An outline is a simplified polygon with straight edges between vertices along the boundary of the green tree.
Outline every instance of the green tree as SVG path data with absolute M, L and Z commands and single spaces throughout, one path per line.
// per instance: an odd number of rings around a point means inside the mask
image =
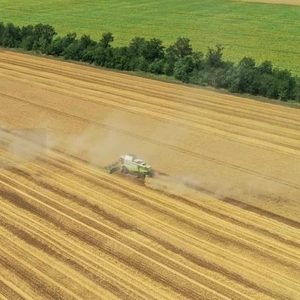
M 147 71 L 148 65 L 148 64 L 143 56 L 145 47 L 146 47 L 146 42 L 145 38 L 138 37 L 134 37 L 131 41 L 128 48 L 128 52 L 130 63 L 130 70 L 140 70 Z
M 68 48 L 70 44 L 76 43 L 76 37 L 77 37 L 76 33 L 69 33 L 65 36 L 63 37 L 56 37 L 52 42 L 49 47 L 48 55 L 60 56 L 62 55 L 63 56 L 67 59 L 68 59 L 70 55 L 68 53 L 69 49 Z
M 73 32 L 74 33 L 69 33 L 64 37 L 62 38 L 63 46 L 64 47 L 66 47 L 75 42 L 77 38 L 77 34 Z
M 275 77 L 278 81 L 278 99 L 282 100 L 283 101 L 291 100 L 295 99 L 296 93 L 296 79 L 291 75 L 290 71 L 286 70 L 287 69 L 283 70 L 275 69 L 274 71 L 274 75 Z
M 187 56 L 192 55 L 193 51 L 192 47 L 190 43 L 190 39 L 183 37 L 179 37 L 175 43 L 171 46 L 169 47 L 169 51 L 174 53 L 175 58 L 183 58 Z
M 265 74 L 273 74 L 273 66 L 271 62 L 272 61 L 265 61 L 261 63 L 257 68 L 257 70 L 260 72 L 258 73 Z
M 50 51 L 52 41 L 54 36 L 57 34 L 54 28 L 50 25 L 45 25 L 40 23 L 40 24 L 35 25 L 33 31 L 34 42 L 32 46 L 32 50 L 35 50 L 43 52 L 41 53 L 46 53 Z
M 79 41 L 77 40 L 75 40 L 67 46 L 64 50 L 63 55 L 65 59 L 78 61 L 81 60 L 81 51 L 79 45 Z
M 102 38 L 100 40 L 99 45 L 105 49 L 111 47 L 111 44 L 114 40 L 113 34 L 111 32 L 107 32 L 102 34 Z
M 274 76 L 272 74 L 262 73 L 262 75 L 261 73 L 257 79 L 258 83 L 259 81 L 258 88 L 258 95 L 264 96 L 264 97 L 277 99 L 278 97 L 277 86 L 278 82 Z
M 2 35 L 2 45 L 3 47 L 12 48 L 17 48 L 20 46 L 21 42 L 21 31 L 20 27 L 16 26 L 12 23 L 8 23 L 4 28 Z
M 218 68 L 222 67 L 223 63 L 223 61 L 222 59 L 224 47 L 223 47 L 220 45 L 216 45 L 215 48 L 213 48 L 209 47 L 207 51 L 206 58 L 206 65 L 212 68 Z
M 4 22 L 0 22 L 0 45 L 2 45 L 3 36 L 6 29 L 4 24 L 2 23 Z
M 190 82 L 190 79 L 194 70 L 194 62 L 192 57 L 191 56 L 187 56 L 185 57 L 180 59 L 176 61 L 174 68 L 174 77 L 179 80 L 186 83 Z
M 146 42 L 145 38 L 137 37 L 136 37 L 132 39 L 129 45 L 129 55 L 132 57 L 140 57 L 143 55 L 145 47 L 146 47 Z
M 105 67 L 109 67 L 113 66 L 113 52 L 111 48 L 110 47 L 106 48 L 105 48 L 100 45 L 99 45 L 94 49 L 93 54 L 93 59 L 96 65 L 102 66 Z
M 29 51 L 31 51 L 34 43 L 35 41 L 34 30 L 34 26 L 30 25 L 26 26 L 23 26 L 21 29 L 21 37 L 22 41 L 21 42 L 21 47 L 26 50 Z
M 84 35 L 79 39 L 78 44 L 78 49 L 80 60 L 91 63 L 93 62 L 92 56 L 92 52 L 93 52 L 97 44 L 97 42 L 91 39 L 92 38 L 88 35 Z
M 48 51 L 48 55 L 52 55 L 57 57 L 62 55 L 64 51 L 65 47 L 63 45 L 63 38 L 61 37 L 57 37 L 57 38 L 53 40 L 49 47 Z
M 231 62 L 224 62 L 221 68 L 211 69 L 207 78 L 206 79 L 206 83 L 214 87 L 219 88 L 226 88 L 226 90 L 229 86 L 231 81 L 230 80 L 234 72 L 234 64 Z
M 57 34 L 53 26 L 47 24 L 45 25 L 40 23 L 34 26 L 34 34 L 37 39 L 41 39 L 47 41 L 45 42 L 50 43 L 55 35 Z
M 156 38 L 153 38 L 148 41 L 147 40 L 142 50 L 142 56 L 147 60 L 151 62 L 152 62 L 157 59 L 162 59 L 164 56 L 164 47 L 161 40 Z
M 175 47 L 173 46 L 171 46 L 167 48 L 165 52 L 165 58 L 164 71 L 162 72 L 168 76 L 172 76 L 174 71 L 175 64 L 178 59 L 176 56 L 173 48 Z
M 131 70 L 130 57 L 129 52 L 129 48 L 126 46 L 122 47 L 117 47 L 113 49 L 113 68 L 120 70 Z
M 93 58 L 92 58 L 96 65 L 107 67 L 109 67 L 113 66 L 113 50 L 111 46 L 111 41 L 112 43 L 114 39 L 113 36 L 111 32 L 107 32 L 107 33 L 102 34 L 102 37 L 99 42 L 94 48 L 93 53 Z
M 164 65 L 165 61 L 162 59 L 155 59 L 154 61 L 149 64 L 148 69 L 147 71 L 151 73 L 158 74 L 163 74 L 164 72 Z
M 79 40 L 79 45 L 82 50 L 84 50 L 90 47 L 96 46 L 97 42 L 91 39 L 90 35 L 86 35 L 84 34 Z M 113 38 L 112 39 L 113 41 Z
M 174 71 L 175 64 L 178 60 L 188 56 L 191 56 L 193 53 L 192 47 L 188 38 L 180 37 L 179 37 L 175 43 L 167 48 L 166 47 L 165 54 L 165 63 L 163 69 L 163 73 L 169 76 L 173 75 Z M 202 54 L 200 51 L 201 55 L 202 57 Z
M 254 59 L 250 57 L 244 57 L 239 63 L 233 81 L 230 85 L 230 90 L 235 92 L 242 93 L 249 93 L 254 95 L 258 94 L 259 87 L 256 78 L 258 77 L 258 73 L 256 68 L 256 64 Z

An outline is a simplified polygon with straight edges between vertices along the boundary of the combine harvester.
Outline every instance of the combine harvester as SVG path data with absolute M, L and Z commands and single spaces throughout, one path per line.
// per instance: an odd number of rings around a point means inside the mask
M 124 155 L 120 157 L 117 161 L 109 165 L 105 166 L 105 170 L 110 174 L 114 173 L 115 172 L 120 172 L 124 174 L 131 174 L 137 177 L 138 178 L 143 178 L 143 180 L 146 176 L 153 177 L 154 174 L 150 165 L 147 165 L 146 162 L 140 159 L 135 155 L 131 154 L 127 155 Z

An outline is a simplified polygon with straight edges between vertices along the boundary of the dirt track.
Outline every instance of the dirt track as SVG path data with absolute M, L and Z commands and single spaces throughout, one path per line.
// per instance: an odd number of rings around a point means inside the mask
M 8 130 L 15 128 L 45 128 L 47 132 L 47 143 L 57 150 L 39 151 L 37 155 L 17 157 L 11 152 L 24 153 L 28 147 L 19 143 L 5 130 L 1 135 L 2 139 L 0 184 L 1 188 L 0 229 L 0 298 L 9 299 L 262 299 L 300 299 L 300 230 L 299 208 L 300 132 L 299 111 L 196 89 L 138 78 L 24 55 L 0 52 L 1 95 L 1 124 Z M 128 178 L 108 174 L 67 154 L 72 154 L 100 167 L 126 152 L 133 152 L 146 159 L 157 169 L 171 175 L 147 182 L 147 186 Z M 207 190 L 209 194 L 186 189 L 183 182 Z M 150 188 L 161 188 L 163 183 L 164 193 Z

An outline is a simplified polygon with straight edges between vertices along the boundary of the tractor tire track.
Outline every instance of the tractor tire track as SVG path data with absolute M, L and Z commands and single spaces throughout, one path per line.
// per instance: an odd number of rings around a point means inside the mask
M 185 252 L 179 249 L 168 243 L 161 241 L 158 240 L 158 243 L 160 243 L 166 248 L 176 253 L 178 253 L 184 257 L 187 258 L 192 261 L 201 265 L 201 259 L 198 258 L 200 257 L 193 257 L 193 255 L 185 253 Z M 215 267 L 206 263 L 202 261 L 202 265 L 203 264 L 210 269 L 224 273 L 230 278 L 233 279 L 238 279 L 237 275 L 231 274 L 227 271 L 221 268 L 220 267 L 216 269 Z M 70 196 L 73 200 L 73 198 L 69 191 L 67 194 L 63 193 L 64 192 L 60 190 L 59 192 L 56 187 L 54 191 L 66 198 L 68 197 L 70 200 Z M 249 283 L 241 278 L 240 277 L 238 281 L 239 281 L 246 285 L 249 285 Z M 84 202 L 80 204 L 85 207 L 89 207 L 88 202 Z M 268 295 L 268 293 L 265 289 L 264 293 Z M 260 287 L 256 287 L 257 290 L 260 290 Z M 23 170 L 23 172 L 21 176 L 25 174 L 26 175 Z M 89 208 L 95 209 L 95 206 Z M 154 238 L 156 237 L 150 236 L 147 237 Z M 144 234 L 146 234 L 142 232 L 138 233 Z M 41 187 L 42 186 L 44 185 L 40 183 Z M 78 202 L 78 198 L 76 197 L 76 198 Z M 252 283 L 252 288 L 254 287 Z M 124 224 L 127 226 L 129 225 Z M 120 226 L 120 224 L 117 225 Z M 201 227 L 198 228 L 201 229 Z M 252 248 L 255 249 L 255 247 Z M 100 212 L 101 213 L 102 209 Z
M 98 262 L 100 258 L 91 252 L 73 242 L 50 230 L 32 217 L 29 219 L 17 212 L 14 208 L 5 203 L 5 215 L 3 215 L 3 222 L 0 224 L 6 229 L 19 238 L 32 245 L 46 252 L 50 255 L 63 262 L 104 288 L 121 299 L 157 299 L 152 296 L 155 292 L 162 299 L 172 299 L 166 297 L 157 290 L 153 290 L 142 282 L 137 282 L 139 286 L 132 285 L 133 280 L 138 281 L 137 278 L 133 278 L 129 273 L 124 273 L 123 277 L 117 275 L 123 273 L 121 269 L 111 264 L 106 260 L 101 258 L 101 262 Z M 18 222 L 16 226 L 15 223 L 17 218 Z
M 151 116 L 153 117 L 155 112 L 157 115 L 157 109 L 155 105 L 150 104 L 144 101 L 142 106 L 140 99 L 135 100 L 127 98 L 126 101 L 135 101 L 134 103 L 124 106 L 124 98 L 121 99 L 119 94 L 110 94 L 114 97 L 120 97 L 118 102 L 117 99 L 114 99 L 114 103 L 119 103 L 122 107 L 117 106 L 112 104 L 113 103 L 108 104 L 111 107 L 124 110 L 136 114 L 138 112 L 127 107 L 137 107 L 144 108 L 147 104 L 148 106 L 147 110 L 140 114 L 149 116 L 149 111 L 152 112 Z M 192 105 L 193 109 L 187 111 L 184 107 L 180 107 L 180 110 L 176 111 L 184 112 L 189 115 L 186 117 L 180 116 L 178 115 L 176 119 L 173 119 L 171 123 L 175 124 L 177 123 L 181 125 L 187 126 L 187 122 L 191 121 L 191 117 L 194 113 L 194 108 L 198 106 L 198 102 L 193 102 Z M 193 124 L 188 126 L 193 127 L 197 124 L 205 126 L 206 122 L 201 122 L 200 120 L 207 117 L 207 113 L 210 111 L 218 112 L 224 115 L 224 105 L 223 108 L 216 111 L 209 106 L 209 110 L 199 119 L 200 116 L 197 114 L 193 119 Z M 273 138 L 268 140 L 266 139 L 262 140 L 257 137 L 255 133 L 251 135 L 245 135 L 247 134 L 242 135 L 250 138 L 254 138 L 263 141 L 268 141 L 275 145 L 280 146 L 287 147 L 286 143 L 275 142 Z M 76 96 L 72 94 L 72 96 L 77 98 L 82 101 L 100 103 L 101 101 L 101 105 L 107 105 L 106 100 L 94 100 Z M 165 109 L 172 109 L 173 111 L 168 113 L 164 112 L 163 116 L 167 116 L 171 117 L 174 113 L 174 101 L 176 104 L 176 100 L 174 100 L 171 105 L 166 106 Z M 36 71 L 41 72 L 41 68 L 36 67 L 32 64 L 18 63 L 19 66 L 25 66 Z M 44 78 L 47 82 L 47 86 L 53 86 L 55 92 L 58 92 L 59 85 L 55 83 L 51 85 L 47 80 L 50 80 L 49 75 L 45 75 Z M 64 79 L 70 78 L 77 79 L 83 79 L 82 77 L 71 73 L 65 73 Z M 238 126 L 241 130 L 241 128 L 253 130 L 253 125 L 248 127 L 243 127 L 240 123 Z M 279 130 L 276 130 L 276 135 L 286 138 L 287 137 L 286 133 L 279 134 Z M 223 126 L 217 125 L 210 124 L 210 128 L 218 129 Z M 98 82 L 96 78 L 90 80 L 86 79 L 84 81 L 93 83 Z M 224 134 L 213 132 L 223 138 L 230 139 L 227 135 L 225 138 Z M 227 114 L 232 114 L 232 110 L 236 110 L 233 106 L 230 110 L 226 111 Z M 274 116 L 268 120 L 268 124 L 273 124 Z M 165 122 L 167 118 L 163 117 L 157 117 L 157 119 Z M 289 148 L 299 150 L 300 147 L 290 145 Z M 227 130 L 227 133 L 237 134 L 237 130 L 233 131 Z M 60 76 L 62 71 L 60 70 L 53 74 Z M 44 77 L 40 74 L 34 81 L 39 81 L 39 78 Z M 235 136 L 232 140 L 237 141 L 239 135 L 235 135 Z M 300 136 L 296 135 L 292 138 L 296 141 Z M 261 121 L 266 122 L 265 114 L 261 119 Z M 184 122 L 179 123 L 175 120 L 182 119 Z M 240 141 L 241 143 L 246 144 L 252 144 L 245 141 Z M 45 68 L 45 74 L 48 74 L 48 68 Z M 105 90 L 105 95 L 112 93 Z M 93 88 L 89 87 L 89 90 L 85 89 L 86 93 Z M 227 118 L 225 124 L 230 124 Z M 299 129 L 300 124 L 299 123 L 295 129 Z M 260 145 L 256 144 L 256 146 L 265 149 Z M 29 75 L 28 72 L 24 72 L 24 75 Z M 246 116 L 244 115 L 238 117 L 246 118 Z M 102 90 L 98 89 L 96 90 L 98 93 Z M 257 120 L 257 113 L 255 113 L 256 119 L 252 120 Z M 278 151 L 275 147 L 272 151 Z M 262 124 L 260 124 L 259 129 L 261 130 Z M 163 107 L 161 102 L 159 107 Z M 62 94 L 67 95 L 64 91 Z M 9 68 L 9 70 L 13 70 L 13 68 Z M 270 133 L 274 134 L 274 131 L 270 132 Z M 280 124 L 280 121 L 275 124 Z M 152 97 L 153 101 L 156 99 Z M 184 101 L 185 105 L 187 100 Z M 70 85 L 70 91 L 72 88 Z M 248 110 L 246 114 L 249 114 Z M 222 129 L 225 130 L 225 127 Z M 109 87 L 113 87 L 113 85 Z M 236 125 L 235 123 L 231 123 Z M 203 107 L 200 108 L 204 109 Z M 270 147 L 266 148 L 269 149 Z
M 182 103 L 183 100 L 185 105 L 204 109 L 202 108 L 208 107 L 211 111 L 215 108 L 220 108 L 213 111 L 224 113 L 225 109 L 226 114 L 235 115 L 233 112 L 238 112 L 242 111 L 245 113 L 240 117 L 245 118 L 254 117 L 253 120 L 257 120 L 257 115 L 261 114 L 261 120 L 266 122 L 266 116 L 269 116 L 268 121 L 270 122 L 274 121 L 274 112 L 264 112 L 262 115 L 260 110 L 256 109 L 255 105 L 250 105 L 254 114 L 250 111 L 241 107 L 233 107 L 229 109 L 223 106 L 224 102 L 230 98 L 226 95 L 216 96 L 219 100 L 218 104 L 214 103 L 208 102 L 203 97 L 199 97 L 198 101 L 191 100 L 182 95 L 178 94 L 174 97 L 173 95 L 174 91 L 172 87 L 168 87 L 168 92 L 161 93 L 157 88 L 158 84 L 152 84 L 150 90 L 146 85 L 138 86 L 134 86 L 134 90 L 145 96 L 154 95 L 153 99 L 160 98 L 163 94 L 163 98 L 174 103 Z M 132 84 L 124 84 L 119 81 L 116 85 L 115 77 L 108 72 L 106 73 L 104 77 L 99 78 L 94 75 L 98 72 L 93 72 L 90 68 L 88 72 L 93 74 L 87 76 L 87 73 L 78 75 L 74 74 L 71 68 L 69 72 L 67 67 L 58 71 L 56 67 L 51 67 L 48 60 L 47 64 L 41 61 L 37 63 L 36 59 L 31 62 L 28 58 L 24 61 L 17 61 L 6 56 L 5 60 L 0 58 L 0 62 L 5 63 L 10 62 L 10 65 L 20 66 L 28 69 L 32 69 L 40 73 L 44 73 L 44 77 L 40 74 L 41 78 L 50 79 L 49 74 L 57 75 L 65 79 L 70 78 L 77 80 L 80 82 L 85 81 L 85 82 L 101 84 L 105 83 L 105 85 L 112 87 L 120 86 L 122 90 L 126 90 L 132 92 Z M 184 91 L 189 95 L 193 96 L 197 94 L 188 90 Z M 288 118 L 294 121 L 299 125 L 299 118 Z M 138 78 L 133 77 L 132 83 Z M 172 95 L 168 94 L 172 91 Z M 25 70 L 23 74 L 26 74 Z M 280 125 L 282 120 L 280 120 Z
M 45 204 L 51 199 L 46 199 L 45 196 L 39 195 L 39 200 L 33 197 L 31 190 L 29 194 L 25 193 L 26 197 L 27 201 L 18 200 L 18 203 L 21 207 L 49 220 L 53 223 L 60 227 L 67 228 L 66 230 L 82 239 L 82 235 L 92 245 L 100 247 L 103 251 L 107 251 L 126 263 L 132 265 L 143 272 L 145 268 L 149 276 L 153 277 L 160 282 L 165 282 L 163 274 L 166 274 L 165 269 L 172 273 L 172 277 L 168 277 L 168 282 L 176 292 L 188 294 L 191 299 L 197 299 L 203 290 L 207 290 L 206 286 L 213 286 L 213 291 L 210 287 L 211 298 L 216 293 L 219 299 L 223 297 L 227 298 L 226 294 L 235 299 L 248 299 L 247 295 L 242 295 L 236 291 L 229 289 L 225 292 L 225 287 L 221 283 L 217 283 L 195 271 L 180 264 L 153 249 L 150 250 L 149 246 L 143 245 L 134 241 L 120 233 L 105 225 L 80 214 L 56 202 L 52 203 L 51 212 L 49 204 Z M 122 248 L 114 249 L 107 248 L 103 239 L 92 237 L 96 233 L 104 236 L 106 241 L 111 240 L 116 242 Z M 17 195 L 6 192 L 5 198 L 11 201 L 16 201 Z M 128 261 L 129 256 L 131 258 L 134 252 L 136 257 L 139 257 L 139 261 Z M 7 185 L 10 179 L 1 177 L 2 184 Z M 134 251 L 132 254 L 125 254 L 122 250 L 124 246 L 126 250 Z M 56 212 L 60 212 L 60 217 L 53 213 L 52 210 Z M 202 284 L 199 285 L 198 281 L 201 277 Z M 36 202 L 43 205 L 37 207 Z M 153 270 L 153 264 L 158 266 Z M 150 264 L 147 262 L 148 258 L 151 262 Z M 16 182 L 13 185 L 15 190 Z M 42 204 L 40 199 L 44 199 Z M 47 210 L 43 209 L 46 205 Z M 205 287 L 202 283 L 206 282 Z M 18 193 L 24 193 L 18 190 Z M 141 257 L 144 260 L 140 261 Z M 65 217 L 68 221 L 64 220 Z M 73 217 L 67 217 L 69 215 Z
M 284 197 L 286 210 L 270 209 L 260 201 L 257 207 L 246 194 L 233 198 L 229 194 L 218 200 L 209 188 L 186 183 L 184 188 L 191 190 L 187 194 L 169 190 L 157 191 L 139 181 L 116 174 L 108 175 L 98 166 L 91 166 L 87 156 L 80 159 L 64 153 L 65 148 L 48 151 L 34 161 L 23 161 L 2 150 L 10 147 L 10 133 L 5 129 L 0 131 L 0 156 L 2 160 L 0 174 L 0 298 L 43 299 L 81 299 L 85 297 L 100 299 L 167 299 L 223 299 L 268 300 L 277 299 L 298 300 L 300 296 L 300 232 L 300 224 L 296 214 L 287 209 L 289 204 L 297 210 L 297 196 L 300 192 L 297 171 L 300 156 L 299 111 L 246 100 L 228 95 L 220 95 L 198 89 L 152 81 L 116 73 L 3 51 L 0 60 L 0 75 L 5 83 L 0 96 L 3 106 L 2 117 L 11 126 L 20 127 L 24 124 L 33 124 L 29 119 L 39 113 L 55 123 L 50 132 L 56 133 L 55 126 L 67 126 L 61 133 L 67 137 L 91 125 L 103 140 L 108 135 L 118 137 L 121 142 L 143 145 L 170 156 L 166 161 L 158 158 L 157 162 L 164 173 L 177 175 L 180 165 L 172 161 L 182 158 L 183 167 L 193 168 L 192 161 L 205 172 L 209 168 L 219 168 L 218 172 L 235 179 L 260 181 L 282 189 L 276 200 Z M 157 130 L 161 124 L 166 130 L 178 128 L 178 138 L 167 138 L 166 131 L 155 135 L 145 127 L 152 126 Z M 7 107 L 17 114 L 29 112 L 23 122 L 18 114 L 15 119 Z M 111 113 L 120 119 L 118 124 L 105 117 Z M 262 166 L 255 161 L 263 157 Z M 123 121 L 131 124 L 121 126 Z M 20 91 L 13 87 L 20 85 Z M 246 151 L 242 156 L 238 151 Z
M 137 134 L 130 133 L 121 129 L 115 129 L 110 126 L 102 124 L 98 122 L 93 121 L 71 114 L 37 104 L 33 104 L 32 102 L 24 100 L 15 97 L 4 95 L 10 99 L 25 103 L 30 105 L 52 113 L 61 115 L 68 118 L 73 119 L 79 120 L 87 125 L 92 124 L 100 128 L 104 128 L 108 130 L 112 130 L 123 135 L 132 137 L 138 140 L 144 141 L 183 154 L 196 158 L 202 159 L 213 163 L 217 165 L 227 167 L 234 170 L 251 175 L 255 175 L 257 177 L 262 179 L 266 179 L 272 182 L 277 183 L 284 186 L 295 189 L 300 191 L 300 184 L 294 184 L 284 180 L 257 172 L 231 163 L 218 160 L 206 155 L 200 154 L 186 149 L 173 146 L 169 144 L 152 139 L 141 136 Z

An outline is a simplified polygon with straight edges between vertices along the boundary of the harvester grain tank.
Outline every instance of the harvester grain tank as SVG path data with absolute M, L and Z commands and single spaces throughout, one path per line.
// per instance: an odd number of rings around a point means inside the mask
M 108 173 L 120 172 L 126 174 L 128 173 L 134 175 L 139 178 L 145 178 L 146 176 L 153 177 L 153 174 L 151 166 L 147 164 L 144 160 L 137 158 L 137 156 L 132 154 L 130 154 L 126 155 L 120 156 L 119 160 L 111 164 L 106 166 L 105 168 Z

